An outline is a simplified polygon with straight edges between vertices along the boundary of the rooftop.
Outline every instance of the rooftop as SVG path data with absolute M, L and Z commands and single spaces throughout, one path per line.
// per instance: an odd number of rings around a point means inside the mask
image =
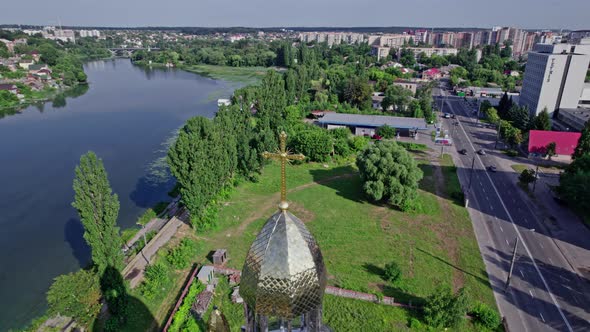
M 328 124 L 367 127 L 379 127 L 385 125 L 396 128 L 407 129 L 427 129 L 427 125 L 425 119 L 421 118 L 399 117 L 379 115 L 349 114 L 339 113 L 326 113 L 318 122 L 322 124 Z
M 543 154 L 546 152 L 546 148 L 549 143 L 556 142 L 556 153 L 559 155 L 572 155 L 578 143 L 581 133 L 571 132 L 552 131 L 532 130 L 529 133 L 529 142 L 528 149 L 529 153 L 538 153 Z

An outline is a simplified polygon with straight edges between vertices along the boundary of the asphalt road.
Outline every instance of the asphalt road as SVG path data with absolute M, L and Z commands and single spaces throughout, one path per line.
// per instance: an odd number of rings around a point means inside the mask
M 443 124 L 453 138 L 454 145 L 453 154 L 469 205 L 475 232 L 500 312 L 505 318 L 510 331 L 590 331 L 590 282 L 575 271 L 535 213 L 535 206 L 520 193 L 514 179 L 513 170 L 498 162 L 498 152 L 493 150 L 496 136 L 495 130 L 480 128 L 475 122 L 473 111 L 477 109 L 475 105 L 467 103 L 460 97 L 437 98 L 439 110 L 444 99 L 443 112 L 455 113 L 457 119 L 444 119 Z M 519 242 L 510 285 L 505 287 L 513 251 L 517 237 Z M 484 148 L 488 154 L 481 156 L 473 152 Z M 485 169 L 492 164 L 497 167 L 496 173 Z M 459 155 L 456 151 L 467 149 L 468 155 Z

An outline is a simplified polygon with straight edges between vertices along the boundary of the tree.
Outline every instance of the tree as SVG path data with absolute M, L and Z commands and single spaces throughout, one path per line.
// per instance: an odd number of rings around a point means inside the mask
M 545 150 L 546 150 L 546 155 L 547 155 L 549 160 L 551 160 L 552 157 L 556 155 L 556 142 L 551 142 L 549 143 L 548 143 Z
M 366 82 L 366 81 L 358 77 L 354 77 L 356 78 L 349 79 L 345 84 L 342 91 L 342 97 L 343 101 L 348 102 L 351 106 L 357 107 L 361 109 L 366 107 L 367 103 L 370 103 L 371 90 L 370 86 Z
M 560 185 L 558 188 L 558 192 L 561 198 L 566 201 L 583 215 L 587 219 L 590 214 L 590 154 L 585 153 L 575 159 L 566 169 L 560 178 Z
M 573 155 L 572 158 L 576 159 L 581 157 L 585 154 L 586 154 L 590 153 L 590 121 L 587 121 L 582 131 Z
M 389 139 L 394 138 L 396 135 L 396 129 L 387 125 L 383 125 L 383 126 L 377 128 L 376 133 L 384 138 Z
M 91 325 L 101 308 L 101 293 L 98 275 L 94 271 L 80 270 L 76 272 L 56 277 L 47 294 L 47 300 L 50 314 L 57 314 L 74 318 L 77 323 L 87 328 Z
M 523 131 L 527 131 L 529 129 L 531 122 L 531 118 L 527 107 L 521 107 L 515 104 L 513 104 L 508 112 L 508 120 L 513 122 L 513 126 Z
M 534 117 L 532 127 L 533 125 L 533 129 L 546 131 L 551 130 L 551 124 L 549 115 L 546 106 L 539 114 Z
M 531 183 L 536 180 L 535 179 L 536 175 L 535 176 L 535 171 L 531 169 L 524 169 L 519 176 L 519 182 L 523 184 L 527 185 Z
M 423 174 L 416 162 L 406 150 L 394 142 L 389 141 L 387 142 L 381 142 L 370 146 L 361 153 L 357 159 L 357 164 L 363 183 L 363 190 L 370 198 L 376 201 L 387 200 L 389 203 L 402 209 L 407 209 L 417 195 L 418 182 L 422 178 Z
M 437 287 L 433 294 L 427 298 L 424 308 L 424 314 L 427 324 L 433 327 L 455 327 L 463 320 L 468 308 L 468 300 L 466 292 L 464 288 L 462 288 L 455 294 L 452 293 L 451 288 L 445 285 Z
M 401 270 L 399 266 L 396 262 L 391 262 L 387 264 L 386 263 L 384 270 L 384 279 L 389 282 L 393 284 L 400 280 L 402 275 L 402 274 Z
M 387 111 L 392 105 L 395 110 L 401 111 L 405 111 L 405 109 L 410 103 L 412 95 L 411 91 L 401 86 L 397 85 L 390 85 L 385 92 L 385 96 L 381 104 L 383 111 Z
M 489 107 L 484 113 L 486 117 L 487 120 L 491 123 L 495 124 L 499 123 L 500 119 L 500 118 L 496 109 L 492 107 Z
M 312 161 L 323 162 L 328 160 L 333 147 L 333 140 L 329 133 L 325 130 L 314 126 L 306 126 L 303 128 L 298 130 L 292 138 L 290 142 L 296 152 L 303 154 Z
M 405 48 L 404 47 L 401 51 L 400 56 L 400 63 L 406 67 L 411 67 L 416 63 L 414 54 L 412 50 Z
M 193 224 L 197 229 L 205 229 L 213 226 L 207 216 L 207 207 L 216 197 L 231 176 L 235 166 L 235 139 L 221 133 L 226 131 L 209 119 L 202 117 L 192 117 L 180 131 L 175 144 L 169 149 L 167 159 L 171 172 L 176 178 L 180 186 L 181 200 L 190 211 Z M 218 120 L 218 123 L 228 124 L 224 121 Z
M 73 185 L 75 196 L 72 206 L 77 210 L 84 228 L 84 238 L 92 250 L 92 260 L 101 275 L 109 265 L 119 270 L 123 267 L 123 253 L 121 249 L 122 242 L 116 222 L 119 210 L 119 203 L 117 195 L 112 192 L 102 160 L 98 158 L 94 152 L 91 151 L 81 156 L 80 163 L 75 169 L 75 177 Z

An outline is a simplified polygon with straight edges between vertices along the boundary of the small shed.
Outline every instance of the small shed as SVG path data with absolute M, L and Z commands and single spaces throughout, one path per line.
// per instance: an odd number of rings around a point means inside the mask
M 226 249 L 217 249 L 213 255 L 213 264 L 221 266 L 224 265 L 227 259 L 227 253 Z
M 210 284 L 215 278 L 214 277 L 214 270 L 213 266 L 206 265 L 206 266 L 201 267 L 201 268 L 197 275 L 197 279 L 202 283 L 206 285 Z

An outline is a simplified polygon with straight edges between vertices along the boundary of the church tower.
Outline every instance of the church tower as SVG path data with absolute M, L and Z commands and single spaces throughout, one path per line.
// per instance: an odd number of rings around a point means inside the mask
M 264 153 L 265 158 L 278 159 L 281 163 L 281 200 L 278 210 L 265 224 L 250 247 L 242 272 L 240 291 L 245 303 L 246 332 L 267 332 L 272 325 L 271 319 L 279 319 L 280 328 L 286 331 L 315 332 L 330 330 L 322 325 L 322 302 L 326 284 L 326 272 L 320 248 L 301 220 L 288 211 L 289 206 L 286 200 L 286 184 L 285 165 L 290 160 L 302 160 L 304 155 L 290 155 L 286 149 L 286 135 L 283 131 L 280 136 L 281 148 L 277 154 Z

